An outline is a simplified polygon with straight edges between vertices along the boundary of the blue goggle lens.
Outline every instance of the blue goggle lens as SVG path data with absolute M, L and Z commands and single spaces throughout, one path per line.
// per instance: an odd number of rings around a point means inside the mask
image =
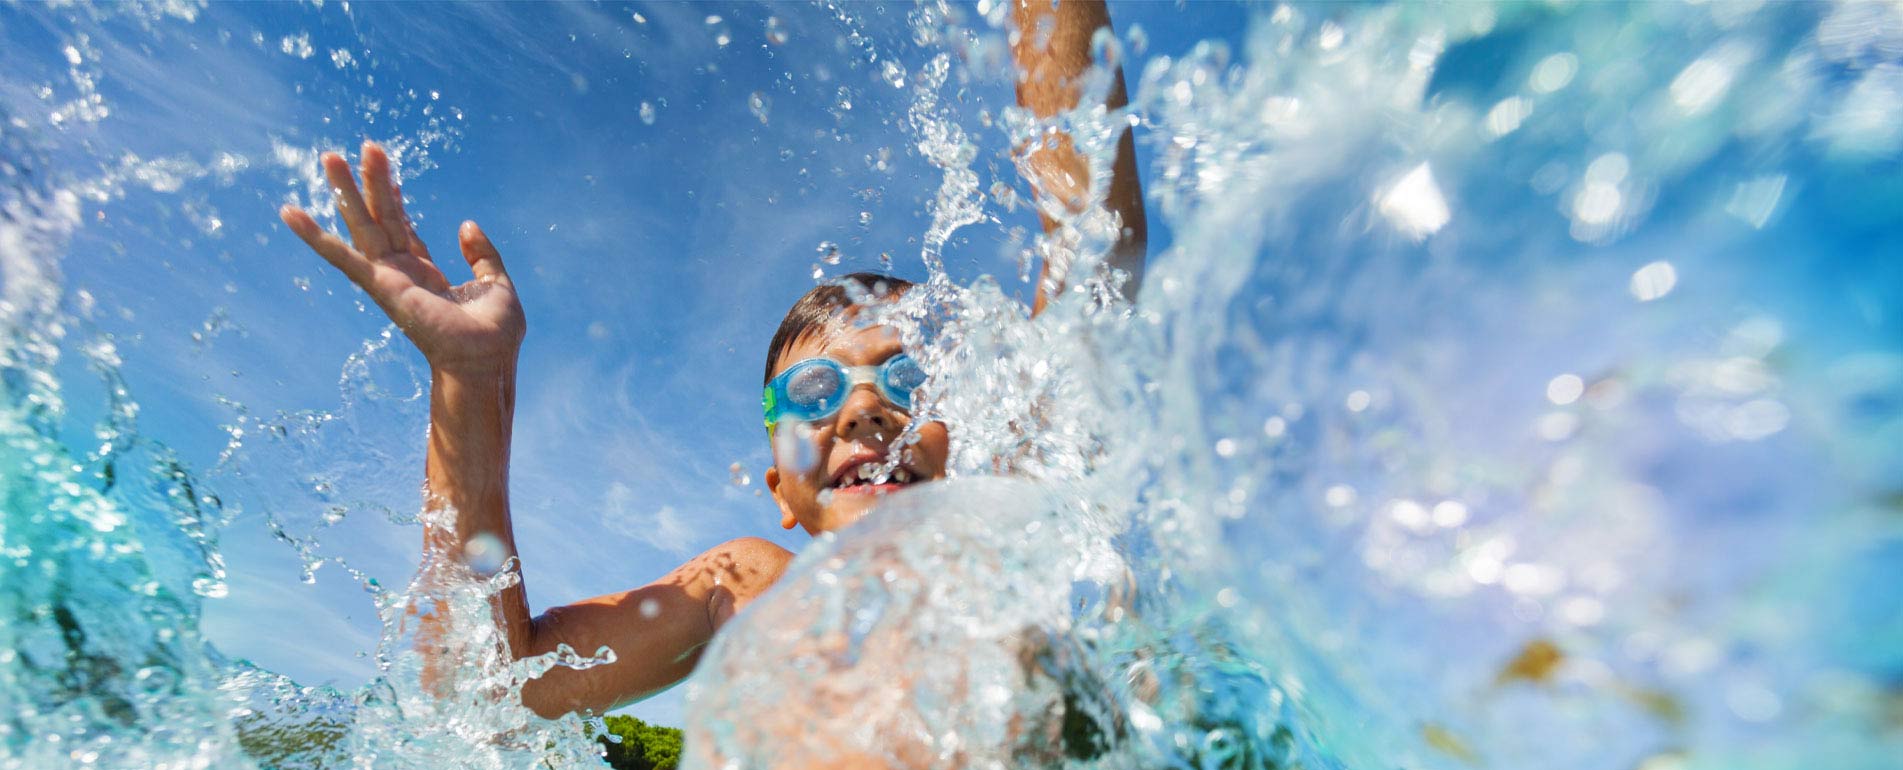
M 793 416 L 805 419 L 807 414 L 817 414 L 823 412 L 832 404 L 840 401 L 842 392 L 848 389 L 844 372 L 833 366 L 828 366 L 822 361 L 804 362 L 788 372 L 791 376 L 785 383 L 785 403 L 782 409 Z
M 819 420 L 837 412 L 853 386 L 862 382 L 874 383 L 886 401 L 903 410 L 910 412 L 913 392 L 926 381 L 925 372 L 907 355 L 901 353 L 877 367 L 846 367 L 830 359 L 816 358 L 798 362 L 772 380 L 763 394 L 766 422 L 770 429 L 782 417 L 808 421 Z
M 924 384 L 927 376 L 920 366 L 908 356 L 902 355 L 888 361 L 882 368 L 881 388 L 887 399 L 902 409 L 910 411 L 913 392 Z

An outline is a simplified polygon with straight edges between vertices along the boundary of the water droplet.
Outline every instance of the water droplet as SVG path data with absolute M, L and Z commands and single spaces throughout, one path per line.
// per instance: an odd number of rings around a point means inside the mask
M 896 61 L 888 59 L 882 64 L 882 77 L 886 83 L 895 88 L 901 88 L 905 87 L 906 69 Z
M 654 107 L 650 102 L 643 100 L 639 106 L 639 119 L 646 125 L 654 125 L 656 118 L 656 112 Z
M 1677 278 L 1675 269 L 1672 264 L 1666 261 L 1655 261 L 1642 267 L 1633 274 L 1629 283 L 1629 289 L 1632 295 L 1641 301 L 1651 301 L 1667 296 L 1675 287 Z
M 817 452 L 811 440 L 812 430 L 808 424 L 790 419 L 782 419 L 775 428 L 773 442 L 775 461 L 784 471 L 801 474 L 811 469 L 817 462 Z
M 195 593 L 206 598 L 223 598 L 229 594 L 228 585 L 222 580 L 202 577 L 192 580 L 192 588 Z
M 1501 137 L 1518 129 L 1522 123 L 1532 112 L 1532 102 L 1524 97 L 1515 96 L 1504 99 L 1492 107 L 1486 116 L 1485 123 L 1488 134 L 1493 137 Z
M 783 23 L 775 16 L 769 16 L 766 22 L 766 30 L 765 35 L 768 42 L 775 45 L 780 45 L 786 43 L 788 39 L 788 34 Z
M 301 33 L 296 36 L 283 36 L 280 41 L 280 51 L 285 54 L 295 56 L 301 59 L 310 59 L 314 54 L 315 50 L 311 43 L 309 33 Z
M 1418 240 L 1436 232 L 1450 220 L 1451 215 L 1449 207 L 1433 177 L 1429 164 L 1423 163 L 1402 177 L 1385 192 L 1376 198 L 1378 209 L 1393 222 L 1398 229 Z
M 1573 78 L 1577 71 L 1577 59 L 1573 54 L 1562 52 L 1547 57 L 1536 65 L 1529 79 L 1529 84 L 1534 91 L 1540 93 L 1550 93 L 1566 86 Z
M 840 86 L 837 91 L 836 96 L 836 105 L 838 109 L 848 111 L 853 108 L 851 99 L 852 95 L 850 89 L 845 86 Z
M 836 265 L 840 263 L 842 256 L 839 248 L 837 244 L 831 241 L 821 241 L 816 248 L 816 252 L 820 255 L 820 260 L 829 265 Z
M 1125 35 L 1129 48 L 1130 53 L 1134 55 L 1141 55 L 1146 51 L 1149 43 L 1147 32 L 1140 24 L 1131 24 Z
M 1584 392 L 1584 382 L 1578 375 L 1567 373 L 1553 378 L 1547 385 L 1546 393 L 1549 400 L 1556 405 L 1566 405 L 1575 402 Z
M 1333 21 L 1324 21 L 1319 29 L 1317 37 L 1317 44 L 1323 51 L 1331 51 L 1340 47 L 1345 40 L 1346 30 L 1339 24 Z
M 1573 203 L 1574 218 L 1580 223 L 1587 225 L 1603 225 L 1613 220 L 1620 211 L 1625 198 L 1616 185 L 1602 182 L 1592 182 L 1584 186 L 1575 197 Z
M 651 598 L 645 598 L 640 603 L 638 608 L 641 615 L 644 619 L 653 619 L 659 616 L 661 610 L 659 602 L 655 599 Z
M 762 92 L 756 91 L 750 94 L 748 98 L 749 110 L 762 125 L 769 123 L 769 100 Z
M 731 464 L 729 468 L 731 482 L 737 486 L 746 486 L 750 484 L 750 475 L 746 472 L 742 463 L 736 461 Z
M 870 211 L 860 211 L 858 217 L 858 223 L 863 228 L 869 228 L 873 218 Z
M 1435 525 L 1445 528 L 1451 528 L 1459 526 L 1467 521 L 1469 517 L 1469 509 L 1465 504 L 1454 500 L 1446 500 L 1436 504 L 1432 510 L 1432 520 Z
M 481 532 L 470 538 L 464 544 L 463 549 L 465 563 L 477 574 L 485 577 L 494 574 L 500 570 L 507 556 L 505 547 L 501 540 L 491 533 Z

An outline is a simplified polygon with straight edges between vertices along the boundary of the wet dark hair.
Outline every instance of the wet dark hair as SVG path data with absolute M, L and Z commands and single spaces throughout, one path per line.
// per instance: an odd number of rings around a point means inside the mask
M 853 299 L 847 287 L 848 283 L 856 284 L 860 290 L 876 297 L 893 297 L 911 287 L 913 282 L 887 275 L 868 272 L 855 272 L 814 287 L 797 300 L 789 310 L 771 340 L 766 360 L 763 385 L 771 381 L 778 360 L 793 343 L 803 336 L 830 323 L 835 315 L 853 304 Z

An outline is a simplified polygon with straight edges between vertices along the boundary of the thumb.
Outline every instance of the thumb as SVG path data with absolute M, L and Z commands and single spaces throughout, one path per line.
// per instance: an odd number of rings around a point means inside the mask
M 476 277 L 483 280 L 507 280 L 508 277 L 499 252 L 478 225 L 473 221 L 465 221 L 459 229 L 459 242 L 462 253 Z

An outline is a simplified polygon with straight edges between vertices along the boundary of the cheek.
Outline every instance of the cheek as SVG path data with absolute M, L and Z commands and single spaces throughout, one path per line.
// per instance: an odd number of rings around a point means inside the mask
M 933 422 L 921 427 L 918 432 L 919 440 L 913 447 L 918 454 L 917 462 L 923 470 L 941 475 L 947 463 L 949 441 L 948 432 L 943 423 Z
M 801 427 L 796 435 L 780 435 L 775 438 L 772 447 L 774 465 L 783 479 L 782 483 L 805 487 L 813 487 L 823 484 L 829 462 L 830 429 L 815 431 Z

